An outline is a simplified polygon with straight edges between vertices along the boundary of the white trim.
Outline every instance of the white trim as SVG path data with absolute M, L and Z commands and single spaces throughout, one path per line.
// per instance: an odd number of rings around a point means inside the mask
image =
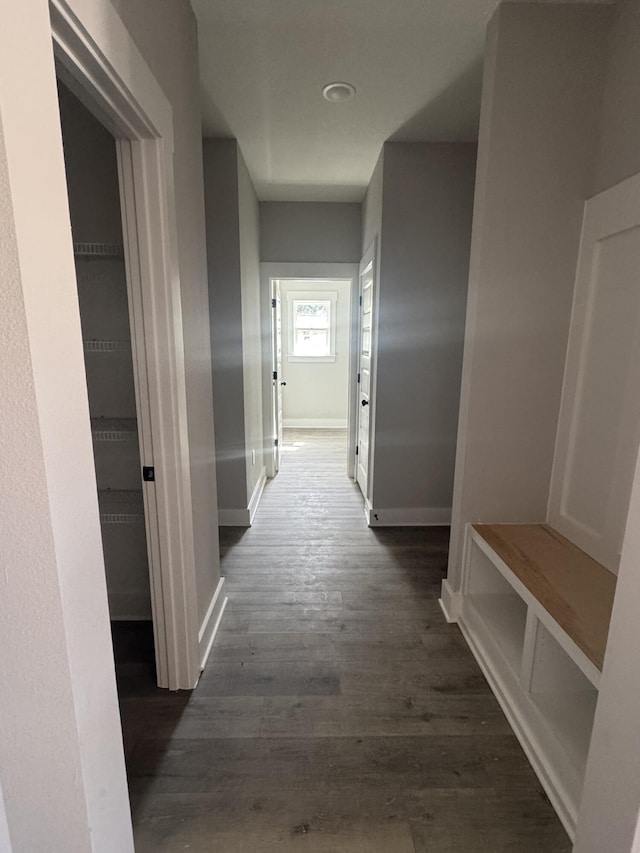
M 261 499 L 267 478 L 266 473 L 266 467 L 263 466 L 258 480 L 255 485 L 248 505 L 249 519 L 249 526 L 253 523 L 254 518 Z
M 304 419 L 294 418 L 283 420 L 283 429 L 337 429 L 344 430 L 348 428 L 348 419 Z
M 133 328 L 138 339 L 134 342 L 135 372 L 139 402 L 139 421 L 142 463 L 156 466 L 156 483 L 145 489 L 145 513 L 148 525 L 149 560 L 158 684 L 174 690 L 194 688 L 199 676 L 197 608 L 182 319 L 180 297 L 173 169 L 173 118 L 171 106 L 116 12 L 107 4 L 69 0 L 51 0 L 50 9 L 55 53 L 64 81 L 116 136 L 120 176 Z
M 438 601 L 448 623 L 456 623 L 459 618 L 461 610 L 462 597 L 461 593 L 454 591 L 446 578 L 442 583 L 441 590 L 441 596 Z
M 366 521 L 368 526 L 371 526 L 370 522 L 372 509 L 369 499 L 365 497 L 364 502 L 364 512 Z
M 206 614 L 200 628 L 198 637 L 200 653 L 200 671 L 204 670 L 208 659 L 228 601 L 226 596 L 222 597 L 222 592 L 226 578 L 220 578 Z
M 368 522 L 370 527 L 403 526 L 448 526 L 451 521 L 451 508 L 423 507 L 393 508 L 382 508 L 372 507 L 367 500 Z
M 377 350 L 379 302 L 379 239 L 376 233 L 365 251 L 359 264 L 356 292 L 354 296 L 357 303 L 357 320 L 354 331 L 354 364 L 353 379 L 354 389 L 350 399 L 349 417 L 353 424 L 353 443 L 347 451 L 352 454 L 353 476 L 361 491 L 368 507 L 365 511 L 369 522 L 371 507 L 370 501 L 373 494 L 373 481 L 376 420 Z M 369 383 L 367 392 L 362 391 L 364 386 L 357 382 L 357 378 L 363 371 L 362 323 L 363 319 L 363 279 L 371 268 L 371 313 L 370 344 L 368 354 Z M 369 404 L 367 409 L 368 427 L 366 469 L 363 467 L 360 440 L 361 419 L 364 411 L 361 404 L 365 402 Z

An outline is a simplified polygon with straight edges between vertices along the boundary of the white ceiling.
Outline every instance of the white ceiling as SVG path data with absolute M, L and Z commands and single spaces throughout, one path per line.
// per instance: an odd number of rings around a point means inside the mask
M 484 37 L 487 22 L 498 0 L 190 0 L 198 20 L 204 135 L 236 137 L 261 200 L 361 201 L 384 140 L 406 141 L 469 141 L 477 137 Z M 353 83 L 358 91 L 352 102 L 331 105 L 320 96 L 325 83 L 343 80 Z

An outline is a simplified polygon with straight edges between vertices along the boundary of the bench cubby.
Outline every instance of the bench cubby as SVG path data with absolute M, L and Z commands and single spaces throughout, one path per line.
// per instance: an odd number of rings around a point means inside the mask
M 463 585 L 459 625 L 568 833 L 573 839 L 590 741 L 615 587 L 615 576 L 546 524 L 467 525 Z

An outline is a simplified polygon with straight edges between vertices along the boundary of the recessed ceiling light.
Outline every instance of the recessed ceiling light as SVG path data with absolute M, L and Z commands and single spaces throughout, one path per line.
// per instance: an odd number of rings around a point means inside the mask
M 332 103 L 337 103 L 349 100 L 354 96 L 356 91 L 354 86 L 352 84 L 345 82 L 334 82 L 328 84 L 323 87 L 322 92 L 323 97 L 328 101 Z

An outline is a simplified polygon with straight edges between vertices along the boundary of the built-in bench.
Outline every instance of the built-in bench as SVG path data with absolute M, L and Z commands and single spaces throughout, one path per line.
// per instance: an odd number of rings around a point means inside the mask
M 616 583 L 614 575 L 546 524 L 468 524 L 459 625 L 570 836 L 574 835 Z

